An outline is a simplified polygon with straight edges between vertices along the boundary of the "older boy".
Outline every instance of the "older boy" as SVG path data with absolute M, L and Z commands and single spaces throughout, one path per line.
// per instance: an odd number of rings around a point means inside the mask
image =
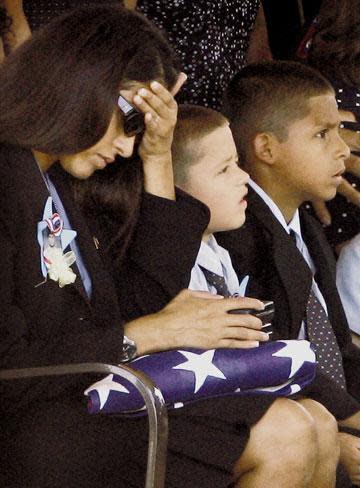
M 305 201 L 315 199 L 329 200 L 334 197 L 344 171 L 344 162 L 350 151 L 339 135 L 340 120 L 333 89 L 325 79 L 313 70 L 298 63 L 277 61 L 248 66 L 234 77 L 227 90 L 224 107 L 224 111 L 229 118 L 237 149 L 251 178 L 248 201 L 249 205 L 246 224 L 242 229 L 219 236 L 219 240 L 231 251 L 236 267 L 250 274 L 254 279 L 249 282 L 249 295 L 265 296 L 275 300 L 276 314 L 273 322 L 275 338 L 309 338 L 316 345 L 320 370 L 333 381 L 332 393 L 340 389 L 344 390 L 341 424 L 350 428 L 360 428 L 360 408 L 355 412 L 346 406 L 346 396 L 349 392 L 358 402 L 360 398 L 359 368 L 360 364 L 360 350 L 352 345 L 347 322 L 335 285 L 335 265 L 332 253 L 319 225 L 299 208 Z M 353 435 L 341 433 L 340 438 L 342 450 L 341 457 L 354 483 L 360 483 L 360 440 Z

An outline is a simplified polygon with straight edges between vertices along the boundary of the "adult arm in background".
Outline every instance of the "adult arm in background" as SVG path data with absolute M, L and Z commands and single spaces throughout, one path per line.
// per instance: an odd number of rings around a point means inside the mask
M 3 4 L 6 11 L 11 20 L 11 24 L 10 28 L 4 37 L 4 41 L 6 48 L 11 52 L 24 42 L 28 38 L 31 36 L 31 31 L 23 10 L 23 0 L 3 0 Z
M 264 60 L 272 60 L 272 55 L 269 43 L 267 25 L 263 7 L 260 3 L 260 5 L 254 26 L 252 31 L 250 37 L 249 45 L 247 53 L 247 63 L 258 62 Z
M 348 200 L 355 205 L 360 206 L 360 191 L 356 189 L 344 178 L 342 183 L 338 186 L 338 193 L 344 196 Z M 360 134 L 355 131 L 342 128 L 340 131 L 341 136 L 348 146 L 349 146 L 351 151 L 360 152 Z M 312 202 L 313 207 L 318 218 L 323 225 L 331 225 L 331 216 L 328 210 L 325 202 L 317 200 Z M 345 162 L 346 170 L 347 171 L 360 178 L 360 156 L 351 153 L 350 156 Z M 352 112 L 340 110 L 339 112 L 342 121 L 356 122 L 356 118 Z
M 137 0 L 123 0 L 123 3 L 126 8 L 130 10 L 135 10 L 137 5 Z

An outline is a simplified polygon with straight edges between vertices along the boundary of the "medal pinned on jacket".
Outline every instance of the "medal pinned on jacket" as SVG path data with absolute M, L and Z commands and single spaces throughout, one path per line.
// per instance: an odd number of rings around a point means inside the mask
M 45 279 L 41 284 L 47 281 L 47 277 L 54 281 L 58 282 L 60 288 L 75 282 L 76 275 L 71 268 L 76 259 L 75 253 L 71 251 L 64 253 L 64 251 L 76 236 L 76 231 L 65 229 L 63 227 L 63 221 L 58 213 L 53 213 L 53 205 L 52 198 L 48 197 L 45 206 L 42 221 L 39 222 L 37 228 L 37 238 L 40 246 L 41 260 L 41 271 Z

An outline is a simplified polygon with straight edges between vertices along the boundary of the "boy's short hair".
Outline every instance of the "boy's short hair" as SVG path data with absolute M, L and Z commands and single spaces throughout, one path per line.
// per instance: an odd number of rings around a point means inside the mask
M 228 117 L 240 158 L 246 162 L 250 145 L 258 133 L 266 132 L 272 133 L 282 142 L 287 138 L 289 126 L 295 121 L 305 118 L 309 112 L 309 98 L 325 94 L 334 91 L 330 83 L 317 71 L 302 63 L 290 61 L 268 61 L 248 65 L 233 77 L 225 93 L 223 107 L 223 112 Z
M 221 113 L 209 108 L 188 104 L 190 105 L 179 105 L 177 122 L 175 127 L 172 148 L 172 153 L 175 183 L 176 185 L 181 186 L 187 182 L 187 172 L 189 167 L 197 162 L 203 155 L 199 142 L 204 137 L 208 135 L 213 131 L 228 124 L 228 121 Z

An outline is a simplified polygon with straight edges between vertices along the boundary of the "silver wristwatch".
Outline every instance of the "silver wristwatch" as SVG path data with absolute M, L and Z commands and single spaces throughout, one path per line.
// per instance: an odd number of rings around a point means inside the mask
M 122 354 L 120 359 L 120 363 L 122 363 L 130 361 L 135 358 L 136 358 L 137 354 L 137 347 L 135 342 L 124 335 L 123 338 L 123 347 Z

